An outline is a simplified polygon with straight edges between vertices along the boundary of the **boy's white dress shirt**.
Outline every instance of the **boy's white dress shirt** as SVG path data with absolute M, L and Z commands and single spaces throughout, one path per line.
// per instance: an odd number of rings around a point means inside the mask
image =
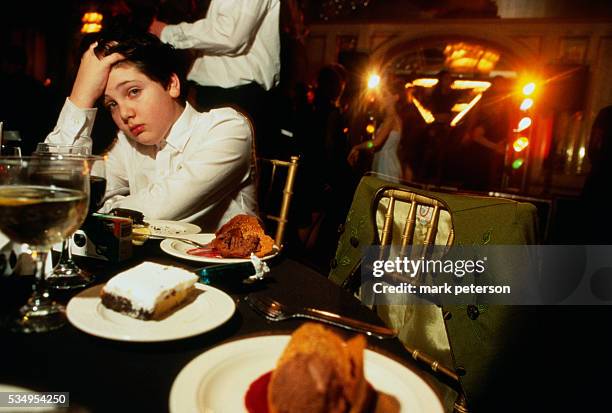
M 115 207 L 127 208 L 140 211 L 149 219 L 181 220 L 199 225 L 204 232 L 213 232 L 235 215 L 243 213 L 256 215 L 257 207 L 252 132 L 248 120 L 234 109 L 222 108 L 200 114 L 187 103 L 185 109 L 171 129 L 168 136 L 160 145 L 149 146 L 140 144 L 130 139 L 120 131 L 114 144 L 107 154 L 106 171 L 107 181 L 106 200 L 101 212 L 107 212 Z M 70 144 L 77 143 L 92 145 L 90 136 L 97 109 L 80 109 L 67 99 L 61 112 L 56 127 L 47 137 L 46 142 Z

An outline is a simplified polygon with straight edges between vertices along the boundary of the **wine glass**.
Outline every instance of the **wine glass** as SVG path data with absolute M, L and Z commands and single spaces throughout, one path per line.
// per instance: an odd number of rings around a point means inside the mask
M 106 157 L 92 155 L 88 157 L 90 165 L 90 198 L 88 216 L 94 213 L 102 207 L 107 184 L 106 175 Z
M 34 156 L 18 158 L 14 157 L 0 157 L 0 230 L 14 242 L 27 244 L 36 268 L 36 278 L 32 295 L 21 309 L 12 326 L 14 330 L 28 333 L 49 331 L 60 327 L 66 323 L 65 308 L 50 299 L 44 271 L 45 262 L 52 245 L 60 241 L 77 230 L 83 222 L 87 214 L 89 195 L 89 165 L 85 159 Z
M 61 248 L 60 259 L 47 278 L 47 284 L 50 288 L 57 289 L 72 289 L 81 288 L 88 285 L 93 282 L 92 274 L 80 268 L 73 259 L 71 246 L 72 238 L 68 237 L 62 241 Z M 90 147 L 82 145 L 56 144 L 43 142 L 38 144 L 36 150 L 33 155 L 43 157 L 60 155 L 64 157 L 72 157 L 89 160 L 91 169 L 91 162 L 102 159 L 99 157 L 92 157 Z M 91 194 L 98 194 L 98 190 L 94 192 L 100 185 L 91 185 L 92 190 Z M 104 189 L 106 187 L 104 179 Z M 90 210 L 92 206 L 90 201 Z

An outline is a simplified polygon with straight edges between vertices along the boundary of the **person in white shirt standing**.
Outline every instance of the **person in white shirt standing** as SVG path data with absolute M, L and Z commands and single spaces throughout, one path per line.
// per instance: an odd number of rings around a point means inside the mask
M 101 98 L 119 130 L 116 141 L 107 154 L 107 197 L 102 212 L 119 207 L 141 211 L 149 219 L 179 220 L 198 224 L 205 232 L 214 230 L 239 213 L 256 214 L 255 169 L 252 131 L 248 119 L 233 109 L 224 108 L 204 113 L 196 112 L 181 96 L 181 76 L 177 69 L 174 48 L 148 33 L 117 32 L 104 34 L 84 53 L 72 91 L 63 108 L 56 127 L 47 137 L 47 142 L 91 145 L 90 133 L 96 116 L 95 102 Z
M 159 37 L 163 42 L 171 44 L 178 49 L 191 49 L 197 51 L 198 55 L 188 75 L 188 79 L 197 84 L 195 101 L 199 111 L 221 106 L 235 106 L 250 117 L 253 123 L 260 153 L 269 154 L 266 144 L 266 137 L 273 133 L 274 112 L 271 108 L 274 101 L 273 88 L 278 85 L 280 74 L 280 45 L 279 22 L 280 0 L 212 0 L 210 4 L 205 18 L 191 23 L 184 22 L 176 25 L 169 25 L 156 19 L 151 23 L 149 31 Z

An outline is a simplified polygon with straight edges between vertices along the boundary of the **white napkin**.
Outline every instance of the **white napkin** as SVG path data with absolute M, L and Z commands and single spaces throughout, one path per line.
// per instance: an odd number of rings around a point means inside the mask
M 250 282 L 258 281 L 264 278 L 265 274 L 269 272 L 270 270 L 267 264 L 258 257 L 253 253 L 250 254 L 250 259 L 255 269 L 255 273 L 246 279 Z

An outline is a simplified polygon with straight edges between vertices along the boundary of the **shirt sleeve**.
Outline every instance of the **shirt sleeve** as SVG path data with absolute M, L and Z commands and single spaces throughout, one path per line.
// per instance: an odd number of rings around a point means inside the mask
M 92 146 L 91 133 L 97 112 L 97 108 L 85 109 L 79 108 L 71 102 L 69 98 L 67 98 L 61 111 L 56 125 L 52 132 L 46 137 L 45 142 L 49 143 L 60 144 L 75 145 Z
M 243 54 L 250 46 L 255 36 L 258 27 L 267 12 L 268 6 L 268 0 L 222 0 L 212 2 L 206 17 L 193 23 L 184 23 L 166 26 L 162 32 L 160 37 L 163 42 L 168 43 L 179 49 L 188 49 L 192 48 L 201 50 L 210 55 L 222 55 L 235 56 Z
M 193 153 L 185 154 L 179 164 L 170 170 L 160 171 L 151 184 L 135 193 L 120 199 L 116 197 L 110 201 L 113 205 L 104 205 L 111 209 L 117 207 L 139 210 L 149 219 L 164 219 L 179 220 L 205 210 L 229 197 L 234 196 L 241 186 L 251 180 L 252 134 L 248 120 L 233 110 L 225 108 L 211 112 L 213 119 L 210 128 L 198 129 L 191 137 L 194 146 L 186 146 Z

